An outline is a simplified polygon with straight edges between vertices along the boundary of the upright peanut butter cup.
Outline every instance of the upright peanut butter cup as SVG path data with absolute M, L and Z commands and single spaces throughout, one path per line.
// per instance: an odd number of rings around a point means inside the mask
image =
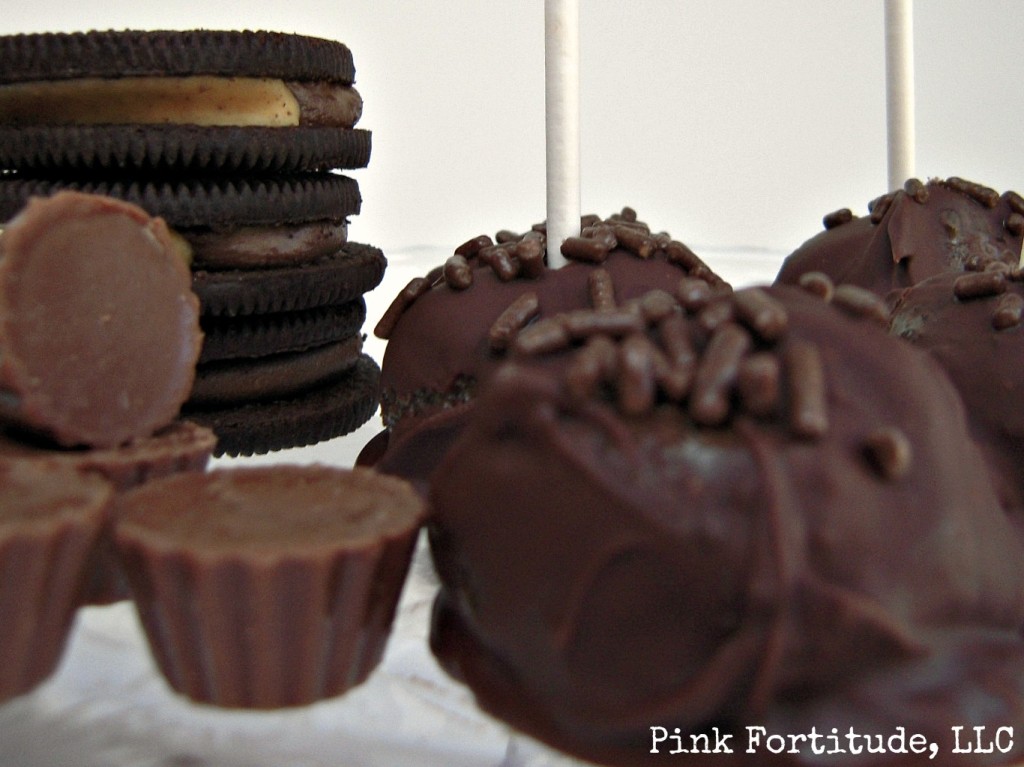
M 0 420 L 43 435 L 64 446 L 112 447 L 150 434 L 174 421 L 191 388 L 201 343 L 197 300 L 190 287 L 190 274 L 164 223 L 134 206 L 111 199 L 75 193 L 63 193 L 47 199 L 31 200 L 0 237 Z
M 197 701 L 235 708 L 276 708 L 301 705 L 337 695 L 362 682 L 380 661 L 426 507 L 405 482 L 359 469 L 350 471 L 322 466 L 278 466 L 272 467 L 219 469 L 205 474 L 183 474 L 152 482 L 121 497 L 116 509 L 115 536 L 140 616 L 157 663 L 173 689 Z
M 0 646 L 0 703 L 31 690 L 53 673 L 61 657 L 79 599 L 87 567 L 106 517 L 113 490 L 103 479 L 42 461 L 27 460 L 0 464 L 0 574 Z

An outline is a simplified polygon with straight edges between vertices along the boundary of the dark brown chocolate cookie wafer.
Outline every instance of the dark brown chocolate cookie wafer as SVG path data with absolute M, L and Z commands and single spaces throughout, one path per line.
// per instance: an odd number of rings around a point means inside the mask
M 259 401 L 294 396 L 305 390 L 326 384 L 351 368 L 360 357 L 362 350 L 362 336 L 355 336 L 302 351 L 252 358 L 214 362 L 198 366 L 189 404 L 198 407 L 220 407 L 247 401 Z
M 270 224 L 307 222 L 325 219 L 338 220 L 359 213 L 361 200 L 357 181 L 331 172 L 264 178 L 185 179 L 178 181 L 111 180 L 32 178 L 16 174 L 0 178 L 0 221 L 9 219 L 34 196 L 50 196 L 59 190 L 68 189 L 112 197 L 135 204 L 152 215 L 164 218 L 175 229 L 253 226 Z
M 27 34 L 0 37 L 0 81 L 5 83 L 92 77 L 120 78 L 126 76 L 182 76 L 198 74 L 243 75 L 299 80 L 323 80 L 346 83 L 354 82 L 355 70 L 351 52 L 344 44 L 319 38 L 274 32 L 201 30 L 185 31 L 111 31 Z
M 247 403 L 217 411 L 188 410 L 188 418 L 213 429 L 218 438 L 215 456 L 245 456 L 310 445 L 350 433 L 369 420 L 377 408 L 380 369 L 372 358 L 363 354 L 353 369 L 336 381 L 293 398 L 256 403 Z
M 276 173 L 362 168 L 368 166 L 371 150 L 371 132 L 366 130 L 311 126 L 287 128 L 177 125 L 72 125 L 68 126 L 0 126 L 0 167 L 21 171 L 79 173 L 133 168 L 145 171 L 237 172 Z
M 259 270 L 195 271 L 193 277 L 193 289 L 200 299 L 200 310 L 203 315 L 224 316 L 263 314 L 301 310 L 353 301 L 378 285 L 384 274 L 386 259 L 378 248 L 360 243 L 348 243 L 336 254 L 302 265 Z
M 298 351 L 345 338 L 357 333 L 365 322 L 366 308 L 364 298 L 344 303 L 302 311 L 232 317 L 203 317 L 200 323 L 205 336 L 199 362 L 204 363 L 220 360 L 254 357 Z

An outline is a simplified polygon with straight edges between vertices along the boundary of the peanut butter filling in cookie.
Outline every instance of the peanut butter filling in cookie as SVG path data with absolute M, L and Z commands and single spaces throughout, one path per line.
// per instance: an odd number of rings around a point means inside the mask
M 265 78 L 202 76 L 182 77 L 83 78 L 63 81 L 40 81 L 0 86 L 0 123 L 11 124 L 192 124 L 206 126 L 250 126 L 283 127 L 303 125 L 353 128 L 362 114 L 362 98 L 352 86 Z

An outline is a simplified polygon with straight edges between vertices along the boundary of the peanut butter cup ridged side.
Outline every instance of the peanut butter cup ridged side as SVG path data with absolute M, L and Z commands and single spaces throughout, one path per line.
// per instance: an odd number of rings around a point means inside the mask
M 0 703 L 30 691 L 49 676 L 59 663 L 79 600 L 94 547 L 107 518 L 114 488 L 98 476 L 87 475 L 42 461 L 21 461 L 0 466 L 0 658 Z
M 172 688 L 193 700 L 223 707 L 269 709 L 303 705 L 339 695 L 365 680 L 381 660 L 426 507 L 405 482 L 362 469 L 347 470 L 318 466 L 281 466 L 252 468 L 236 467 L 154 481 L 119 498 L 115 512 L 115 539 L 156 662 Z

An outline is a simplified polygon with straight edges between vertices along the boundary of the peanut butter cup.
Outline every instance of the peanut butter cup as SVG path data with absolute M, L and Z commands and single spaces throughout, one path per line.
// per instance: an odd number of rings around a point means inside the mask
M 0 657 L 0 703 L 31 690 L 54 671 L 62 654 L 98 536 L 106 520 L 114 489 L 103 479 L 44 461 L 26 460 L 0 464 L 0 574 Z
M 109 481 L 117 491 L 124 491 L 156 478 L 179 472 L 204 470 L 213 453 L 217 440 L 211 429 L 186 421 L 177 421 L 150 436 L 141 437 L 123 445 L 111 448 L 61 448 L 45 440 L 33 439 L 29 435 L 15 431 L 0 431 L 0 465 L 29 461 L 57 465 L 66 468 L 95 474 Z M 114 553 L 108 530 L 104 530 L 97 545 L 87 576 L 81 599 L 86 605 L 107 604 L 126 599 L 129 594 Z
M 68 192 L 45 199 L 34 199 L 1 233 L 0 245 L 0 416 L 5 422 L 44 435 L 63 446 L 113 447 L 150 434 L 174 421 L 191 388 L 201 343 L 197 300 L 191 289 L 190 274 L 163 221 L 132 205 L 107 198 Z
M 302 705 L 341 694 L 366 679 L 382 656 L 425 506 L 405 482 L 360 469 L 350 471 L 322 466 L 279 466 L 273 467 L 218 469 L 205 474 L 183 474 L 150 483 L 121 497 L 117 505 L 115 534 L 138 610 L 156 660 L 172 688 L 197 701 L 234 708 L 274 708 Z

